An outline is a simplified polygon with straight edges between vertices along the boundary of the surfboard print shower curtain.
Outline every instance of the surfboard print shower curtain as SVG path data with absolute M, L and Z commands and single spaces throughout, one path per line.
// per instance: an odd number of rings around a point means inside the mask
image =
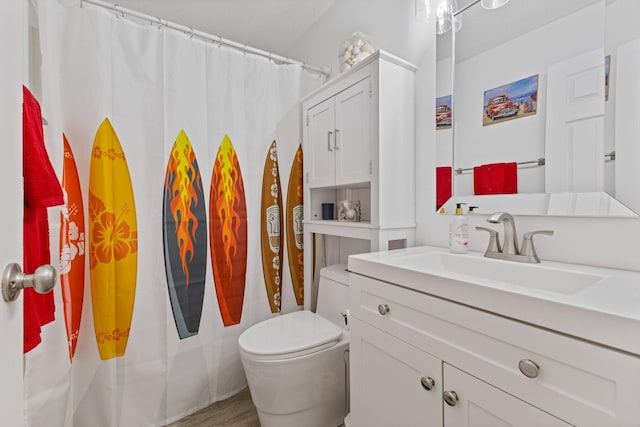
M 70 339 L 65 328 L 65 303 L 59 287 L 55 288 L 56 320 L 44 328 L 41 345 L 25 355 L 25 426 L 160 426 L 234 394 L 247 386 L 238 352 L 237 338 L 246 328 L 273 315 L 265 292 L 260 255 L 260 202 L 264 156 L 275 139 L 281 165 L 291 165 L 300 143 L 299 98 L 322 82 L 320 77 L 293 65 L 277 65 L 270 61 L 141 20 L 134 20 L 77 0 L 38 0 L 33 6 L 38 18 L 41 61 L 42 111 L 48 122 L 44 135 L 50 158 L 61 178 L 65 135 L 76 163 L 87 221 L 96 221 L 93 229 L 86 224 L 86 258 L 84 295 L 78 330 L 73 339 L 74 353 L 69 351 Z M 209 247 L 210 195 L 214 165 L 221 146 L 227 150 L 231 143 L 242 182 L 236 184 L 236 198 L 244 191 L 246 234 L 244 247 L 246 266 L 241 316 L 225 326 L 216 291 Z M 131 265 L 101 282 L 90 276 L 90 262 L 116 262 L 135 252 L 135 271 Z M 282 313 L 299 309 L 292 289 L 286 254 L 283 258 Z M 60 257 L 60 211 L 50 212 L 51 260 Z M 110 126 L 108 135 L 116 135 L 121 148 L 97 152 L 93 142 L 104 137 L 104 122 Z M 96 193 L 115 200 L 130 190 L 133 199 L 123 206 L 108 203 L 96 204 Z M 123 292 L 132 311 L 123 314 L 107 304 Z M 100 351 L 100 340 L 121 340 L 125 333 L 127 338 L 115 351 Z M 97 333 L 97 316 L 116 319 L 107 332 Z M 120 170 L 117 161 L 126 161 L 130 178 L 130 188 L 124 188 Z M 195 287 L 179 301 L 177 289 L 187 292 L 187 276 L 190 283 L 204 280 L 204 291 Z M 97 241 L 113 231 L 113 247 L 99 246 Z M 288 166 L 279 171 L 283 187 L 289 180 Z M 180 230 L 180 219 L 192 214 L 194 219 Z M 206 263 L 189 264 L 195 253 Z M 103 292 L 91 291 L 90 278 L 94 287 L 99 283 Z M 106 162 L 96 170 L 96 156 Z M 168 241 L 174 242 L 172 251 L 166 247 Z M 185 179 L 183 186 L 174 179 Z

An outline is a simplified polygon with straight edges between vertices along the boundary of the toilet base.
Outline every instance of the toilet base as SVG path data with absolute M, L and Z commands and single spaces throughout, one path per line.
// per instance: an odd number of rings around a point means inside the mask
M 258 416 L 262 427 L 336 427 L 344 425 L 342 417 L 330 416 L 325 412 L 317 408 L 310 408 L 308 410 L 294 414 L 288 414 L 284 415 L 264 413 L 258 410 Z M 340 411 L 331 411 L 335 413 Z
M 344 418 L 348 411 L 346 385 L 347 371 L 345 360 L 348 348 L 348 339 L 342 339 L 338 344 L 331 348 L 312 354 L 285 360 L 254 360 L 240 348 L 240 353 L 252 398 L 262 427 L 336 427 L 342 424 Z

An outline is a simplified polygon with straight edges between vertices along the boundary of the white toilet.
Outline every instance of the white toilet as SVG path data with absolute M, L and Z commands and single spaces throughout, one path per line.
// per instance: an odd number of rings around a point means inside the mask
M 252 326 L 241 334 L 238 341 L 241 358 L 253 401 L 256 407 L 262 427 L 332 427 L 342 425 L 347 412 L 348 336 L 343 315 L 346 311 L 348 302 L 348 275 L 345 264 L 328 266 L 321 270 L 318 294 L 317 313 L 305 310 L 286 314 L 269 319 Z

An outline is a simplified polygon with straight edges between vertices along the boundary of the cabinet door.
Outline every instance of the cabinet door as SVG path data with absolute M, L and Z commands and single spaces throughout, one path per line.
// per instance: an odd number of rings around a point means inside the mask
M 335 100 L 336 117 L 335 136 L 335 149 L 336 185 L 343 185 L 366 182 L 370 181 L 370 175 L 371 115 L 370 76 L 336 95 Z
M 455 392 L 458 399 L 454 406 L 444 403 L 444 425 L 448 427 L 467 427 L 471 426 L 482 427 L 523 426 L 540 427 L 569 426 L 571 425 L 494 387 L 456 368 L 444 363 L 443 367 L 444 387 L 445 393 Z
M 442 402 L 441 361 L 353 317 L 350 322 L 350 361 L 351 419 L 353 427 L 426 426 L 442 426 Z M 427 390 L 430 377 L 435 383 L 431 390 Z M 423 380 L 427 386 L 422 385 Z
M 307 148 L 309 150 L 309 175 L 308 184 L 309 188 L 316 187 L 331 186 L 335 184 L 335 167 L 334 158 L 335 132 L 334 119 L 335 115 L 334 98 L 330 98 L 308 110 Z

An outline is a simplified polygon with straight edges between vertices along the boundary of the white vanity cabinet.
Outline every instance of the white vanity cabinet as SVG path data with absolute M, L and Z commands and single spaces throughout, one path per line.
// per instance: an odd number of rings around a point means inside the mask
M 417 67 L 383 51 L 377 51 L 369 57 L 312 92 L 302 99 L 303 140 L 304 240 L 305 295 L 311 295 L 314 237 L 324 235 L 340 241 L 340 250 L 331 251 L 340 254 L 340 262 L 345 262 L 349 253 L 384 250 L 390 247 L 409 247 L 415 244 L 415 75 Z M 361 221 L 338 221 L 337 214 L 340 200 L 345 198 L 346 189 L 350 192 L 353 205 L 358 201 L 361 209 Z M 322 220 L 322 203 L 332 203 L 335 207 L 334 220 Z
M 402 426 L 496 426 L 505 425 L 528 426 L 627 426 L 640 424 L 640 360 L 638 356 L 589 342 L 433 296 L 413 286 L 403 286 L 401 274 L 395 283 L 385 282 L 351 272 L 350 277 L 350 306 L 351 318 L 350 349 L 351 427 Z M 422 387 L 422 377 L 433 377 L 434 385 L 430 391 Z

